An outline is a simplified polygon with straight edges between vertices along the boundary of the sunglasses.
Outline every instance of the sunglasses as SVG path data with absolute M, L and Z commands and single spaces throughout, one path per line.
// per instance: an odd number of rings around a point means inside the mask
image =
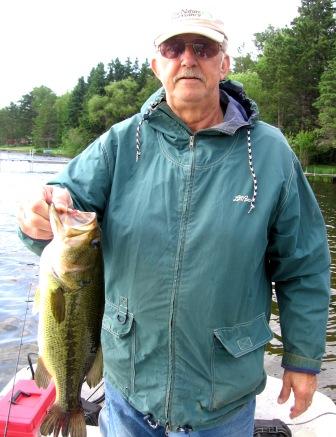
M 185 51 L 187 46 L 192 46 L 194 54 L 197 58 L 206 59 L 213 58 L 223 49 L 222 44 L 216 42 L 209 39 L 196 39 L 191 42 L 187 42 L 182 39 L 174 38 L 170 38 L 162 43 L 158 46 L 158 50 L 163 57 L 170 59 L 175 59 L 181 56 Z

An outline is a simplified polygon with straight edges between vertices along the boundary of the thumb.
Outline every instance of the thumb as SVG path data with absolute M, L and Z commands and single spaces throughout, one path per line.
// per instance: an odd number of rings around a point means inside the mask
M 285 374 L 283 378 L 283 383 L 281 391 L 278 398 L 278 403 L 281 404 L 285 403 L 289 398 L 291 391 L 291 386 L 290 382 L 288 378 L 287 379 Z
M 67 212 L 73 208 L 73 202 L 69 191 L 65 188 L 57 186 L 45 186 L 45 197 L 48 204 L 53 203 L 55 207 L 58 212 Z

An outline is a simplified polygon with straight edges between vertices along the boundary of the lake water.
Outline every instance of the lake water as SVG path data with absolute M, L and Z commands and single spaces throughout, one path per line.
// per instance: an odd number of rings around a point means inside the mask
M 8 154 L 0 152 L 0 307 L 0 390 L 14 376 L 20 343 L 21 335 L 22 341 L 19 369 L 27 364 L 27 352 L 37 352 L 36 340 L 38 317 L 32 314 L 32 302 L 27 302 L 28 295 L 32 299 L 38 280 L 38 272 L 39 258 L 26 249 L 18 238 L 17 233 L 16 213 L 19 205 L 55 173 L 61 169 L 64 164 L 54 164 L 55 161 L 44 158 L 47 162 L 30 164 L 22 161 L 1 161 L 5 158 L 21 158 L 20 154 Z M 324 215 L 327 227 L 329 243 L 332 257 L 332 296 L 327 336 L 327 347 L 323 362 L 322 371 L 319 377 L 319 390 L 328 395 L 336 402 L 336 217 L 335 213 L 336 197 L 336 184 L 326 183 L 311 183 Z M 281 336 L 276 305 L 274 305 L 271 321 L 271 327 L 275 334 L 274 338 L 268 348 L 265 358 L 265 362 L 267 373 L 274 376 L 281 376 L 282 370 L 280 366 L 281 356 Z

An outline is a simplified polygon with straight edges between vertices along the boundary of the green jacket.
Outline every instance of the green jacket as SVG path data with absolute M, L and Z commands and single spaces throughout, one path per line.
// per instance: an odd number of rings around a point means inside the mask
M 263 390 L 265 383 L 263 363 L 264 348 L 273 336 L 268 324 L 271 310 L 273 281 L 279 306 L 284 353 L 283 367 L 318 373 L 324 349 L 329 297 L 329 256 L 324 222 L 314 196 L 295 155 L 278 129 L 257 120 L 256 108 L 233 83 L 220 84 L 222 105 L 226 110 L 224 122 L 219 126 L 194 133 L 167 107 L 162 89 L 145 105 L 141 113 L 115 125 L 72 161 L 63 172 L 50 182 L 69 188 L 77 208 L 97 212 L 102 226 L 105 273 L 106 303 L 102 334 L 105 374 L 110 383 L 120 390 L 134 407 L 172 430 L 187 424 L 195 430 L 216 426 L 232 412 Z

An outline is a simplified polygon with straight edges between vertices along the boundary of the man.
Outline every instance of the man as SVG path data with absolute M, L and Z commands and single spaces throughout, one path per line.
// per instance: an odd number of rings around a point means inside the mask
M 228 81 L 222 83 L 229 71 L 229 58 L 226 52 L 227 40 L 223 23 L 203 11 L 186 9 L 178 12 L 155 40 L 156 51 L 151 67 L 164 86 L 144 106 L 141 113 L 114 126 L 71 162 L 66 169 L 45 187 L 41 197 L 22 210 L 19 220 L 23 239 L 34 250 L 39 251 L 52 236 L 47 207 L 53 201 L 61 211 L 74 204 L 77 209 L 97 212 L 102 227 L 105 274 L 106 303 L 102 334 L 106 389 L 106 407 L 101 417 L 102 432 L 107 436 L 176 436 L 184 433 L 193 436 L 252 437 L 255 396 L 263 390 L 266 381 L 263 366 L 264 347 L 272 337 L 268 322 L 270 316 L 273 281 L 276 287 L 284 347 L 283 361 L 284 373 L 279 402 L 286 402 L 292 389 L 296 399 L 290 414 L 292 418 L 301 414 L 310 406 L 324 349 L 329 295 L 329 257 L 323 220 L 317 204 L 296 157 L 279 130 L 257 120 L 256 105 L 245 97 L 240 87 Z M 54 186 L 60 185 L 69 191 L 61 191 Z

